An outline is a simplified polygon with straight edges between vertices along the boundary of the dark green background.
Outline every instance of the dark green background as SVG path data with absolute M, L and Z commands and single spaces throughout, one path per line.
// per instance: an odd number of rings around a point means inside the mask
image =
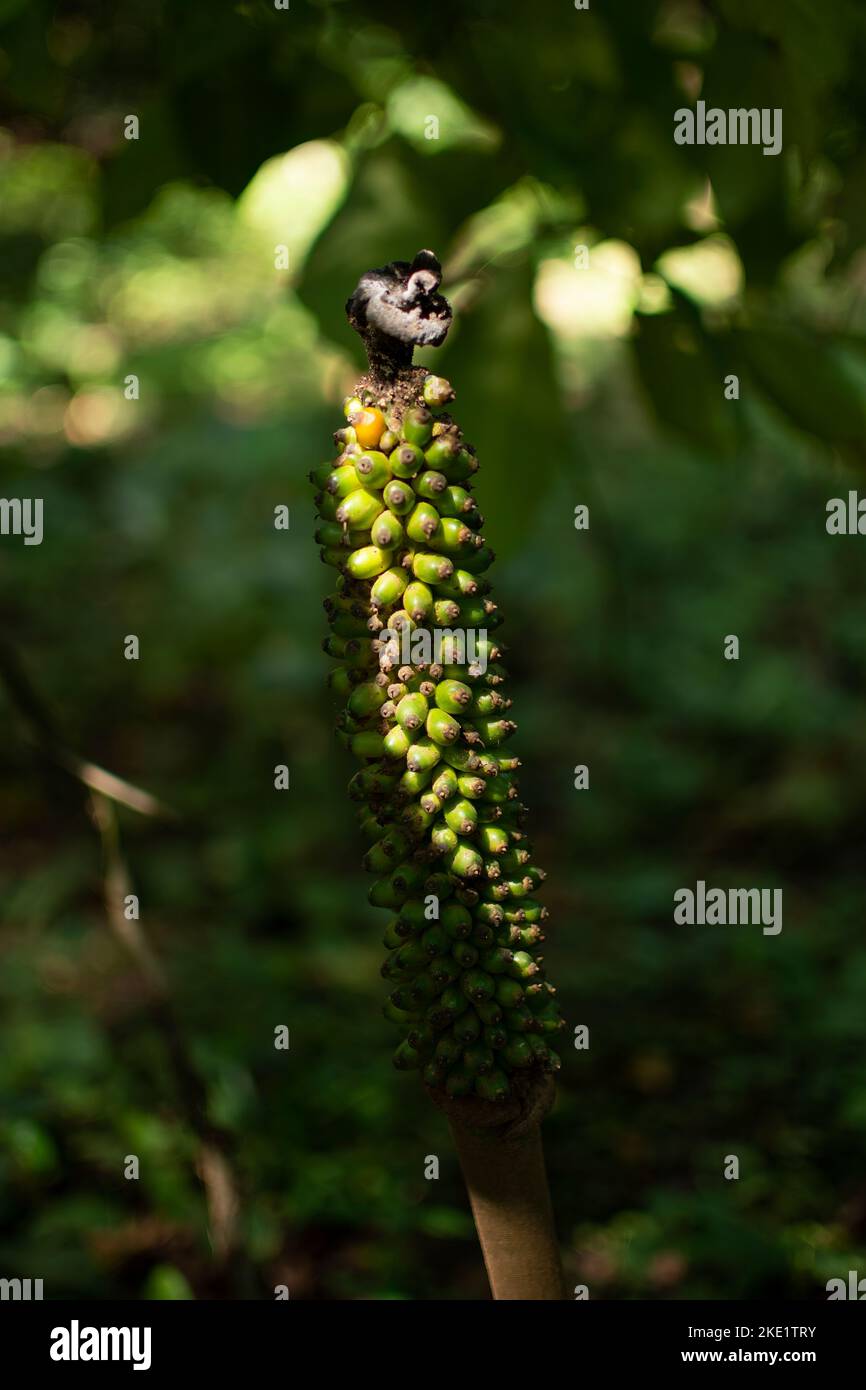
M 379 969 L 383 915 L 367 906 L 360 843 L 344 788 L 352 765 L 332 740 L 321 640 L 327 575 L 316 557 L 308 469 L 325 457 L 360 360 L 342 308 L 361 271 L 429 244 L 443 257 L 458 322 L 435 366 L 455 381 L 458 416 L 483 460 L 478 489 L 494 549 L 528 803 L 552 916 L 545 957 L 570 1023 L 590 1026 L 590 1051 L 564 1047 L 561 1098 L 545 1130 L 567 1277 L 597 1298 L 822 1297 L 826 1280 L 866 1266 L 864 571 L 866 539 L 825 534 L 825 502 L 861 484 L 866 420 L 865 13 L 853 0 L 619 0 L 578 14 L 570 3 L 290 4 L 0 2 L 0 422 L 4 495 L 45 498 L 44 545 L 1 539 L 3 669 L 24 668 L 68 747 L 155 793 L 179 813 L 176 822 L 119 812 L 122 845 L 148 937 L 169 972 L 180 1033 L 243 1190 L 243 1253 L 227 1273 L 212 1257 L 190 1117 L 142 979 L 105 926 L 100 842 L 78 785 L 33 743 L 32 724 L 2 688 L 0 1275 L 43 1277 L 48 1297 L 209 1297 L 288 1284 L 293 1298 L 481 1298 L 487 1290 L 447 1132 L 412 1078 L 392 1072 Z M 783 108 L 785 151 L 675 146 L 672 114 L 699 94 L 711 104 Z M 784 889 L 784 929 L 674 927 L 672 893 L 696 882 Z M 658 257 L 691 247 L 691 279 Z M 711 179 L 716 214 L 689 212 Z M 273 791 L 273 766 L 291 766 L 291 791 Z M 590 791 L 572 790 L 575 764 L 590 764 Z M 722 660 L 725 634 L 740 636 L 740 662 Z M 142 1159 L 137 1184 L 121 1176 L 126 1153 Z M 423 1180 L 426 1154 L 441 1156 L 441 1180 Z M 123 660 L 125 634 L 140 636 L 141 660 Z M 288 534 L 271 525 L 279 503 L 292 507 Z M 277 242 L 290 247 L 290 272 L 273 270 Z M 590 505 L 590 531 L 573 530 L 576 504 Z M 292 1030 L 288 1054 L 271 1045 L 278 1023 Z M 127 374 L 140 377 L 141 400 L 123 400 Z M 727 374 L 740 376 L 740 401 L 723 399 Z M 438 112 L 440 140 L 424 139 L 424 118 Z M 730 1153 L 740 1156 L 740 1181 L 721 1176 Z M 140 139 L 122 138 L 126 115 L 139 115 Z M 579 244 L 591 246 L 589 271 L 572 266 Z

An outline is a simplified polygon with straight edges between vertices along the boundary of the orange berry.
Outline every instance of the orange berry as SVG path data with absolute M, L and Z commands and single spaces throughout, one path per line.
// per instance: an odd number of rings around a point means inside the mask
M 361 410 L 357 418 L 353 420 L 357 441 L 365 449 L 375 449 L 385 431 L 386 421 L 382 411 L 374 407 Z

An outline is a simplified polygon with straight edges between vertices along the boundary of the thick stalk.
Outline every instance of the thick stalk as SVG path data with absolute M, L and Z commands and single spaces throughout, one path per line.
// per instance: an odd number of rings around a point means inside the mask
M 463 1173 L 494 1300 L 563 1300 L 564 1282 L 545 1167 L 540 1124 L 554 1096 L 553 1078 L 534 1078 L 502 1107 L 473 1097 L 451 1099 L 431 1090 L 432 1099 L 447 1115 Z

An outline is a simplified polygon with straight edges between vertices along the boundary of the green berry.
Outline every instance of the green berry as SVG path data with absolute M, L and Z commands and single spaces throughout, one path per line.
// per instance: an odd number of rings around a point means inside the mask
M 470 843 L 464 841 L 448 856 L 446 862 L 450 871 L 460 878 L 471 879 L 479 878 L 483 875 L 484 867 L 482 858 Z
M 419 805 L 407 807 L 403 813 L 404 822 L 415 839 L 421 839 L 426 831 L 432 826 L 435 816 L 431 813 L 426 811 Z
M 498 978 L 494 992 L 495 997 L 504 1010 L 516 1010 L 523 1000 L 524 992 L 522 987 L 516 980 L 505 978 Z
M 465 1046 L 474 1043 L 481 1036 L 482 1026 L 475 1010 L 471 1007 L 458 1018 L 453 1027 L 454 1037 Z
M 417 1070 L 421 1064 L 421 1058 L 418 1052 L 410 1046 L 408 1042 L 404 1041 L 400 1043 L 393 1055 L 393 1065 L 400 1070 Z
M 445 819 L 447 824 L 459 834 L 466 836 L 472 835 L 475 831 L 477 826 L 477 812 L 472 802 L 466 799 L 461 799 L 448 805 L 445 811 Z
M 466 907 L 458 903 L 447 903 L 443 909 L 441 915 L 441 922 L 443 929 L 450 938 L 461 940 L 470 935 L 472 929 L 472 917 Z
M 449 578 L 453 572 L 453 566 L 449 560 L 442 556 L 416 550 L 412 562 L 412 570 L 416 577 L 423 582 L 433 585 Z
M 472 718 L 477 721 L 478 716 L 487 716 L 493 714 L 496 710 L 504 705 L 509 705 L 511 701 L 505 701 L 494 691 L 487 690 L 474 693 L 471 706 L 469 712 Z M 472 621 L 467 621 L 467 626 L 478 625 Z M 483 622 L 483 618 L 479 618 L 478 622 Z M 467 615 L 461 615 L 464 619 Z
M 406 755 L 407 767 L 410 771 L 417 772 L 430 771 L 438 762 L 441 755 L 438 746 L 428 738 L 423 738 L 413 743 L 409 748 Z
M 398 517 L 393 513 L 386 510 L 376 517 L 371 526 L 371 542 L 382 549 L 394 550 L 401 542 L 404 536 L 403 526 Z
M 461 987 L 469 999 L 475 1004 L 492 1000 L 494 993 L 495 983 L 493 979 L 483 971 L 477 970 L 466 971 L 461 980 Z
M 456 623 L 460 617 L 459 605 L 453 599 L 440 599 L 434 601 L 434 618 L 437 625 L 442 626 L 450 626 Z
M 415 490 L 417 495 L 436 504 L 438 509 L 438 500 L 447 487 L 447 480 L 444 474 L 431 470 L 427 470 L 416 479 Z
M 392 472 L 388 457 L 380 451 L 371 450 L 362 453 L 355 458 L 353 465 L 361 486 L 369 490 L 381 490 L 392 477 Z
M 403 417 L 401 432 L 406 441 L 423 449 L 433 436 L 433 419 L 429 410 L 422 406 L 408 410 Z
M 346 569 L 353 578 L 360 579 L 369 579 L 373 578 L 389 568 L 393 553 L 374 545 L 369 545 L 351 553 L 346 562 Z
M 444 768 L 438 773 L 432 789 L 442 802 L 448 801 L 458 790 L 458 779 L 457 774 L 450 766 Z
M 405 758 L 410 745 L 410 738 L 403 728 L 398 725 L 390 729 L 383 739 L 383 750 L 388 757 L 398 759 Z
M 462 563 L 465 569 L 474 575 L 482 574 L 492 563 L 495 558 L 494 552 L 488 546 L 482 546 L 472 550 L 467 554 L 461 550 Z
M 394 478 L 384 489 L 382 495 L 384 504 L 398 517 L 407 516 L 414 508 L 416 500 L 414 491 L 408 483 Z
M 472 699 L 472 690 L 470 686 L 457 680 L 447 679 L 439 682 L 436 687 L 435 700 L 438 707 L 452 715 L 458 715 L 464 712 Z
M 442 746 L 442 756 L 447 763 L 458 772 L 475 772 L 479 764 L 478 758 L 468 746 L 449 746 Z
M 425 452 L 425 460 L 427 467 L 444 473 L 450 479 L 450 470 L 453 466 L 460 453 L 460 446 L 453 435 L 443 434 L 433 440 Z
M 383 1006 L 382 1012 L 385 1018 L 390 1021 L 404 1027 L 409 1027 L 416 1017 L 410 1012 L 398 1009 L 388 1000 Z
M 440 745 L 450 745 L 456 742 L 461 733 L 461 726 L 455 719 L 440 708 L 432 708 L 427 715 L 426 728 L 428 736 Z
M 503 1052 L 507 1046 L 508 1040 L 508 1034 L 504 1027 L 499 1024 L 484 1027 L 482 1035 L 484 1041 L 489 1048 L 497 1052 Z
M 440 854 L 455 850 L 458 842 L 458 835 L 443 821 L 436 824 L 431 833 L 431 846 Z
M 462 1048 L 459 1042 L 453 1037 L 447 1035 L 439 1039 L 434 1050 L 434 1058 L 449 1068 L 455 1066 L 462 1055 Z
M 384 749 L 384 740 L 381 734 L 369 731 L 363 731 L 353 735 L 351 741 L 351 749 L 355 756 L 362 758 L 376 758 L 381 756 Z
M 471 493 L 458 484 L 448 484 L 436 499 L 436 506 L 442 516 L 451 516 L 463 518 L 468 523 L 470 518 L 477 515 L 477 505 Z
M 333 468 L 332 462 L 328 461 L 314 467 L 308 475 L 310 481 L 316 489 L 321 490 L 325 488 Z
M 430 543 L 436 538 L 440 525 L 439 515 L 435 508 L 429 503 L 421 501 L 416 505 L 406 522 L 406 534 L 412 541 L 422 545 Z
M 503 742 L 516 727 L 513 721 L 502 719 L 495 720 L 487 719 L 475 720 L 474 727 L 481 737 L 485 747 L 493 747 Z
M 424 468 L 425 460 L 421 449 L 411 443 L 404 441 L 389 457 L 390 468 L 395 477 L 407 479 L 415 477 L 418 472 Z
M 476 1077 L 492 1071 L 495 1064 L 495 1058 L 492 1050 L 485 1045 L 483 1041 L 467 1045 L 464 1051 L 463 1063 L 466 1070 Z
M 433 409 L 439 409 L 443 407 L 455 398 L 455 393 L 449 382 L 444 378 L 433 375 L 426 377 L 423 389 L 423 396 L 427 405 Z
M 403 943 L 396 928 L 396 919 L 389 924 L 382 936 L 383 944 L 389 951 L 397 949 Z M 368 863 L 366 856 L 364 862 L 364 867 L 368 868 Z M 405 1021 L 399 1018 L 391 1020 L 399 1022 Z M 386 1017 L 391 1016 L 386 1013 Z M 387 1009 L 392 1006 L 386 1006 Z
M 452 1022 L 461 1016 L 469 1006 L 468 1001 L 463 993 L 458 988 L 448 985 L 442 992 L 440 997 L 443 1008 L 449 1013 Z
M 380 496 L 363 488 L 359 488 L 344 497 L 337 509 L 336 518 L 340 524 L 356 529 L 368 529 L 376 518 L 384 509 Z
M 459 939 L 456 944 L 452 947 L 452 956 L 457 963 L 462 969 L 467 970 L 476 964 L 478 960 L 478 951 L 474 946 L 467 942 Z
M 426 1058 L 432 1054 L 434 1047 L 434 1038 L 432 1030 L 424 1024 L 416 1023 L 408 1028 L 406 1040 L 412 1048 Z
M 490 855 L 499 856 L 503 855 L 509 844 L 509 836 L 507 831 L 495 825 L 480 827 L 478 839 L 479 846 L 483 853 Z
M 400 788 L 406 794 L 413 796 L 421 792 L 426 788 L 432 777 L 432 768 L 417 770 L 407 768 L 400 781 Z
M 389 607 L 399 600 L 408 583 L 408 577 L 402 569 L 390 569 L 378 576 L 371 588 L 371 602 L 376 607 Z
M 443 577 L 439 588 L 446 593 L 459 597 L 473 595 L 478 592 L 479 582 L 475 576 L 464 569 L 456 569 L 452 567 Z
M 476 1002 L 474 1006 L 482 1023 L 486 1028 L 500 1025 L 502 1018 L 502 1010 L 495 998 L 490 998 Z
M 408 693 L 398 703 L 395 710 L 395 717 L 402 728 L 408 733 L 413 735 L 422 728 L 425 722 L 428 710 L 428 704 L 426 699 L 421 693 Z
M 419 581 L 413 581 L 407 587 L 403 599 L 404 607 L 414 622 L 423 626 L 431 617 L 433 613 L 433 596 L 429 587 Z
M 421 938 L 421 943 L 428 955 L 433 956 L 446 954 L 451 948 L 450 939 L 440 925 L 436 924 L 428 928 Z
M 504 1060 L 511 1068 L 518 1069 L 531 1065 L 535 1055 L 534 1051 L 527 1036 L 519 1035 L 509 1039 L 503 1051 L 504 1055 Z
M 353 688 L 347 702 L 347 706 L 351 714 L 356 718 L 365 718 L 377 714 L 385 700 L 385 694 L 381 687 L 371 682 L 359 684 Z
M 490 975 L 502 975 L 509 971 L 513 961 L 513 956 L 511 950 L 498 946 L 488 951 L 481 957 L 480 966 Z
M 441 516 L 436 512 L 438 525 L 429 533 L 429 543 L 437 549 L 450 554 L 458 553 L 466 566 L 470 568 L 471 550 L 475 535 L 460 519 L 448 516 Z
M 352 465 L 347 464 L 334 469 L 329 475 L 325 485 L 326 492 L 338 499 L 344 499 L 354 491 L 361 489 L 363 485 Z
M 315 531 L 314 538 L 317 544 L 326 548 L 336 548 L 342 545 L 345 533 L 343 527 L 335 521 L 325 523 Z

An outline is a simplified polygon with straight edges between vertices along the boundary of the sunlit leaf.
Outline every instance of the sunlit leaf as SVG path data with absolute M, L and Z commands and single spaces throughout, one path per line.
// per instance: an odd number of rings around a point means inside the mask
M 257 172 L 239 199 L 237 209 L 240 222 L 261 236 L 271 250 L 278 246 L 288 247 L 289 269 L 292 274 L 301 267 L 312 245 L 342 203 L 349 186 L 351 170 L 349 158 L 342 146 L 331 140 L 314 140 L 298 146 L 286 153 L 267 161 Z

